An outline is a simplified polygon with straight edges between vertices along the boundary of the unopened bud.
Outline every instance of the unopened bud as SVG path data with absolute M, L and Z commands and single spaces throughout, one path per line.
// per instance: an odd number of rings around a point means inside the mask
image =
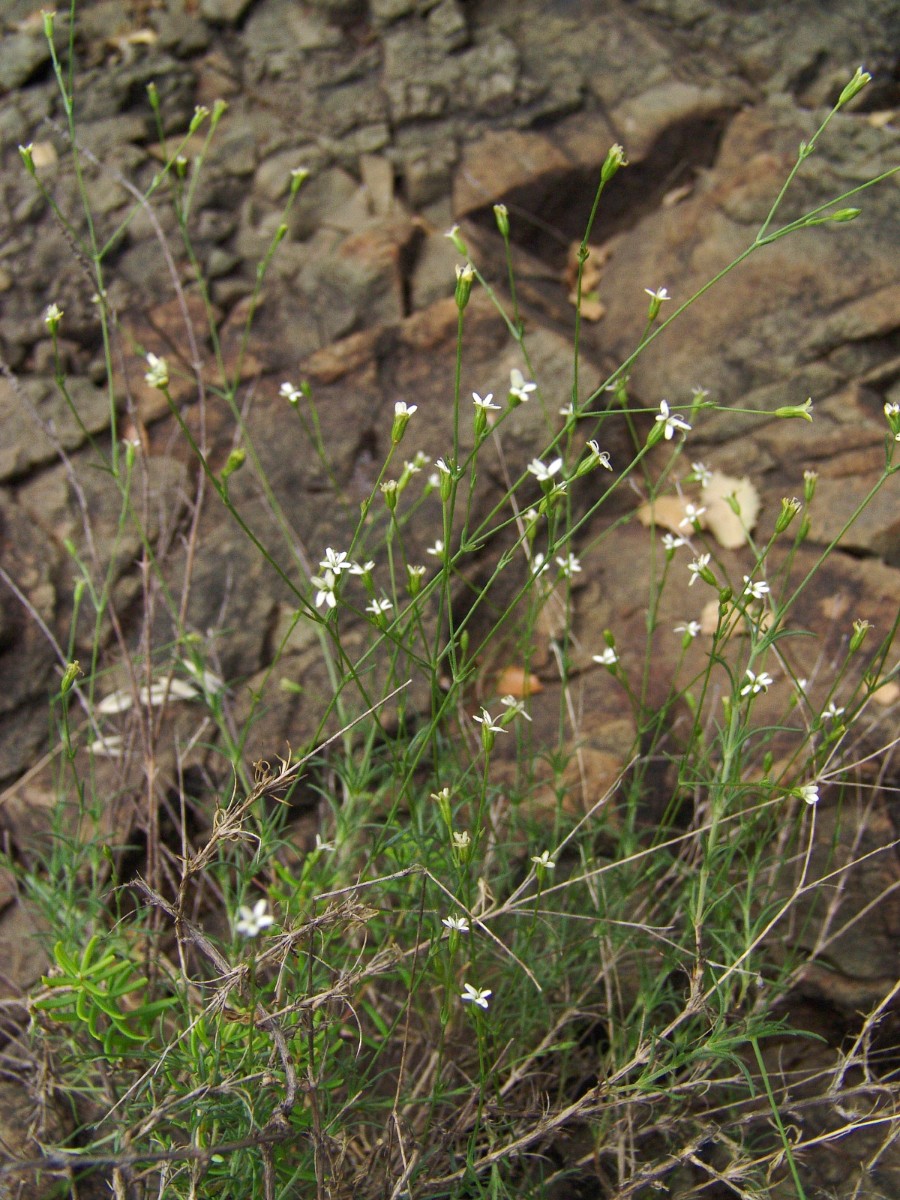
M 460 311 L 464 310 L 468 303 L 474 279 L 474 270 L 469 262 L 456 268 L 456 275 L 457 279 L 455 297 L 457 306 Z
M 493 210 L 497 227 L 504 240 L 508 239 L 510 232 L 510 227 L 508 211 L 507 207 L 503 204 L 494 204 Z
M 614 144 L 609 150 L 601 170 L 601 182 L 606 183 L 614 176 L 621 167 L 628 165 L 628 160 L 626 159 L 623 147 L 619 144 Z
M 801 510 L 802 506 L 800 501 L 796 497 L 791 499 L 783 498 L 781 504 L 781 510 L 775 524 L 775 530 L 776 534 L 783 533 L 788 527 Z
M 841 107 L 845 105 L 857 95 L 871 80 L 872 76 L 859 66 L 850 82 L 845 86 L 840 95 L 837 107 Z
M 851 653 L 857 652 L 861 647 L 867 635 L 869 630 L 873 626 L 866 620 L 856 620 L 853 624 L 853 633 L 850 640 L 849 648 Z
M 802 405 L 786 406 L 774 410 L 774 416 L 785 419 L 797 418 L 801 418 L 810 422 L 813 422 L 812 409 L 812 401 L 809 397 Z

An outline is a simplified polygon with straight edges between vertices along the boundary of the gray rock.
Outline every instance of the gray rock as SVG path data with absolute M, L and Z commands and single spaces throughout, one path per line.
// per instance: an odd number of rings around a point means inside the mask
M 38 71 L 45 67 L 50 60 L 49 48 L 41 30 L 37 30 L 33 33 L 7 33 L 0 37 L 0 93 L 9 92 L 24 85 Z
M 200 12 L 203 19 L 213 24 L 234 24 L 238 22 L 250 6 L 251 0 L 200 0 Z

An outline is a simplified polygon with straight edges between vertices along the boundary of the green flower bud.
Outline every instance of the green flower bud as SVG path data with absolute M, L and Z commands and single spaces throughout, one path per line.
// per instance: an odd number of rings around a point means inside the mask
M 866 620 L 856 620 L 853 624 L 854 633 L 851 637 L 849 647 L 851 653 L 857 652 L 861 647 L 867 635 L 869 630 L 873 626 Z
M 243 466 L 246 459 L 246 451 L 240 447 L 231 451 L 221 474 L 221 482 L 226 482 L 228 478 Z
M 457 266 L 456 271 L 457 281 L 455 295 L 456 303 L 459 310 L 463 311 L 468 303 L 474 279 L 474 270 L 469 262 L 463 266 Z
M 460 234 L 458 225 L 454 225 L 445 236 L 450 240 L 459 254 L 468 259 L 468 250 L 465 242 Z
M 78 660 L 73 660 L 67 666 L 61 681 L 60 688 L 60 694 L 64 696 L 70 691 L 76 679 L 82 672 Z
M 628 165 L 628 160 L 626 159 L 623 147 L 619 144 L 613 144 L 609 150 L 601 170 L 601 182 L 606 183 L 614 176 L 621 167 Z
M 802 506 L 800 501 L 796 498 L 783 498 L 782 500 L 780 513 L 776 521 L 775 528 L 776 534 L 783 533 L 788 527 L 801 510 Z
M 381 484 L 380 489 L 383 495 L 388 510 L 393 513 L 396 509 L 398 500 L 398 485 L 396 480 L 388 480 Z
M 815 491 L 818 478 L 818 474 L 814 471 L 810 470 L 804 470 L 804 498 L 807 504 L 812 501 Z
M 857 95 L 871 80 L 872 76 L 859 66 L 850 82 L 845 86 L 840 95 L 838 102 L 837 107 L 841 107 L 845 105 Z
M 292 198 L 296 195 L 303 183 L 309 178 L 310 172 L 307 168 L 303 167 L 291 169 L 290 176 L 290 194 Z
M 813 421 L 812 412 L 812 401 L 810 397 L 801 406 L 785 406 L 774 410 L 774 415 L 779 418 L 789 419 L 792 418 L 801 418 L 810 422 Z
M 508 239 L 510 232 L 510 226 L 507 206 L 503 204 L 494 204 L 493 210 L 497 227 L 504 240 Z

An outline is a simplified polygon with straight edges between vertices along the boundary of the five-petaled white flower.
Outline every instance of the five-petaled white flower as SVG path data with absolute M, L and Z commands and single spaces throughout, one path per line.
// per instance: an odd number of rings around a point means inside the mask
M 696 580 L 702 576 L 703 572 L 709 569 L 708 565 L 710 561 L 710 553 L 700 554 L 692 563 L 688 564 L 688 569 L 691 574 L 691 578 L 688 586 L 692 586 Z
M 417 410 L 418 405 L 409 405 L 404 401 L 396 401 L 394 407 L 395 416 L 402 416 L 411 417 Z
M 531 856 L 531 861 L 538 870 L 554 870 L 556 865 L 548 850 L 544 849 L 540 855 Z
M 544 482 L 551 481 L 554 475 L 558 473 L 562 466 L 562 458 L 558 457 L 547 464 L 543 463 L 540 459 L 533 459 L 528 465 L 527 470 L 540 482 Z
M 819 793 L 817 784 L 805 784 L 799 788 L 800 797 L 810 806 L 815 805 L 819 799 Z
M 560 574 L 565 578 L 571 578 L 574 574 L 582 572 L 580 560 L 571 552 L 565 557 L 557 557 L 555 561 L 558 565 L 560 569 Z
M 712 472 L 702 461 L 691 462 L 692 470 L 697 480 L 704 488 L 708 487 L 712 479 Z
M 329 571 L 336 577 L 340 575 L 342 571 L 350 569 L 351 563 L 347 561 L 348 557 L 347 552 L 337 552 L 328 546 L 325 551 L 325 557 L 319 564 L 320 569 L 324 571 Z
M 489 393 L 483 398 L 477 393 L 473 391 L 473 403 L 476 408 L 486 411 L 489 410 L 499 411 L 502 406 L 492 403 L 493 397 L 493 393 Z
M 448 930 L 463 933 L 469 932 L 470 928 L 469 922 L 467 917 L 463 915 L 446 917 L 442 919 L 442 923 Z
M 458 851 L 462 851 L 467 849 L 471 843 L 471 839 L 468 831 L 453 831 L 452 838 L 453 848 Z
M 495 722 L 488 710 L 482 707 L 479 714 L 474 715 L 472 719 L 479 724 L 492 733 L 507 732 L 502 725 Z
M 770 592 L 770 586 L 766 581 L 762 580 L 753 581 L 749 576 L 743 575 L 744 591 L 750 596 L 755 599 L 762 600 L 764 596 Z
M 323 576 L 313 576 L 310 581 L 317 590 L 314 600 L 315 606 L 319 609 L 323 604 L 330 609 L 334 609 L 337 602 L 334 589 L 336 581 L 335 576 L 331 570 L 326 570 Z
M 387 598 L 375 598 L 366 607 L 366 611 L 372 614 L 376 619 L 390 612 L 393 607 L 392 601 Z
M 593 655 L 592 659 L 599 664 L 609 667 L 613 666 L 620 660 L 616 651 L 613 647 L 607 647 L 601 654 Z
M 509 394 L 521 403 L 525 402 L 529 399 L 529 394 L 535 391 L 537 386 L 534 382 L 526 382 L 523 373 L 517 368 L 513 368 L 510 372 L 510 385 Z
M 691 621 L 686 624 L 679 625 L 674 628 L 674 632 L 686 635 L 691 639 L 695 639 L 701 632 L 701 626 L 699 622 L 695 621 Z
M 356 576 L 364 576 L 369 574 L 374 569 L 375 565 L 374 561 L 369 560 L 363 563 L 355 562 L 351 563 L 348 569 L 350 574 Z
M 235 924 L 235 931 L 245 937 L 254 937 L 266 928 L 273 924 L 274 918 L 267 911 L 267 903 L 266 899 L 259 899 L 252 908 L 243 905 L 239 906 L 239 916 Z
M 689 526 L 693 527 L 695 523 L 699 523 L 700 517 L 707 511 L 705 507 L 698 507 L 691 503 L 686 503 L 684 509 L 684 516 L 679 523 L 679 527 L 685 527 Z
M 655 422 L 664 424 L 664 438 L 671 441 L 676 431 L 689 432 L 691 428 L 690 424 L 677 414 L 671 413 L 667 400 L 663 399 L 660 403 L 660 411 L 655 418 Z
M 440 539 L 436 539 L 435 543 L 430 547 L 426 548 L 426 553 L 429 555 L 440 558 L 444 557 L 444 542 Z
M 831 720 L 836 720 L 845 712 L 845 708 L 843 707 L 836 706 L 834 702 L 830 701 L 827 707 L 822 714 L 824 719 Z
M 502 697 L 500 703 L 508 710 L 507 719 L 511 720 L 516 716 L 521 716 L 529 721 L 533 720 L 527 712 L 523 701 L 510 694 Z
M 298 404 L 303 395 L 301 390 L 297 388 L 289 381 L 286 381 L 281 384 L 278 394 L 292 404 Z
M 539 552 L 531 559 L 530 569 L 533 576 L 537 577 L 546 572 L 549 567 L 549 563 L 543 553 Z
M 675 549 L 686 544 L 685 538 L 675 536 L 669 533 L 662 535 L 662 545 L 667 552 L 674 552 Z
M 774 682 L 773 678 L 766 672 L 762 672 L 757 675 L 751 670 L 747 668 L 745 675 L 748 681 L 741 690 L 740 695 L 745 696 L 767 691 L 768 687 Z
M 486 1010 L 489 1005 L 489 998 L 492 994 L 491 989 L 476 989 L 470 984 L 466 982 L 461 998 L 463 1002 L 470 1002 Z
M 668 300 L 671 298 L 669 295 L 666 287 L 661 287 L 655 290 L 648 288 L 643 289 L 653 300 L 660 302 Z

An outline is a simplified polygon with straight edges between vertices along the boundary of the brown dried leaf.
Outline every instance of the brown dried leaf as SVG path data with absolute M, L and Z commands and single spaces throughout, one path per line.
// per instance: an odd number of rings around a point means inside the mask
M 690 523 L 683 524 L 688 516 L 688 506 L 690 502 L 686 497 L 674 496 L 664 496 L 651 503 L 641 505 L 637 513 L 639 521 L 646 527 L 655 525 L 682 537 Z M 706 527 L 706 514 L 700 514 L 699 519 L 700 528 Z
M 748 477 L 738 478 L 729 476 L 719 471 L 713 471 L 709 484 L 702 490 L 702 502 L 706 509 L 705 523 L 721 546 L 734 550 L 747 543 L 747 535 L 755 528 L 760 506 L 758 492 Z M 732 510 L 727 497 L 735 496 L 740 510 L 739 515 Z

